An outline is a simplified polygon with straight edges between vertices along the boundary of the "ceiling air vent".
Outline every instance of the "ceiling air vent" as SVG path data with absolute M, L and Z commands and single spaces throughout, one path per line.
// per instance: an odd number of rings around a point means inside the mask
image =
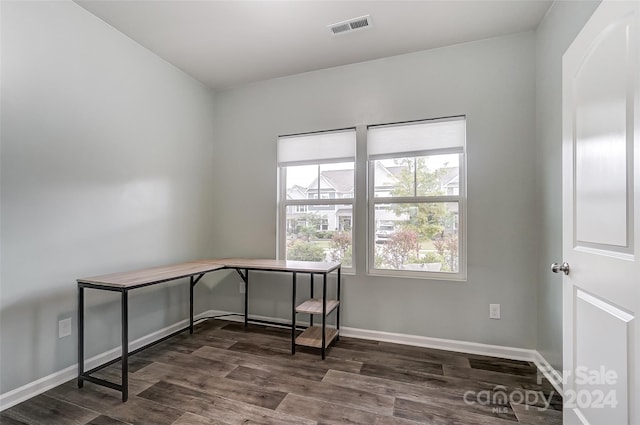
M 372 24 L 370 15 L 367 15 L 351 19 L 334 24 L 328 25 L 328 27 L 333 35 L 342 34 L 371 27 Z

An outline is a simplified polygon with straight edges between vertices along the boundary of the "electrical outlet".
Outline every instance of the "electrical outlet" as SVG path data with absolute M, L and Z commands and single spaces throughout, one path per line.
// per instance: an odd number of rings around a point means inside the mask
M 489 317 L 492 319 L 500 319 L 500 304 L 490 304 L 489 313 Z
M 67 318 L 59 321 L 58 332 L 59 330 L 59 338 L 62 338 L 71 335 L 72 331 L 71 324 L 71 318 Z
M 239 285 L 239 290 L 240 294 L 244 294 L 246 291 L 245 282 L 243 281 L 241 281 Z

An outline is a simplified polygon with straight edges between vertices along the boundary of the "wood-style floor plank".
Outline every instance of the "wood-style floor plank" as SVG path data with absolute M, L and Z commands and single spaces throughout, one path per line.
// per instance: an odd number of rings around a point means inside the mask
M 175 336 L 180 341 L 183 343 L 189 343 L 193 344 L 197 349 L 203 346 L 207 346 L 226 349 L 238 341 L 217 336 L 213 335 L 207 332 L 195 332 L 191 335 L 186 333 Z M 173 338 L 169 344 L 170 346 Z M 219 330 L 215 329 L 214 332 Z
M 215 334 L 217 338 L 222 339 L 231 343 L 226 349 L 230 349 L 233 345 L 245 343 L 254 346 L 265 347 L 269 348 L 278 353 L 290 353 L 290 334 L 286 339 L 282 337 L 275 337 L 270 335 L 258 334 L 251 335 L 251 334 L 240 332 L 234 332 L 223 329 L 217 330 Z
M 474 398 L 471 392 L 467 398 L 465 403 L 465 397 L 461 400 L 459 396 L 455 396 L 444 393 L 443 394 L 435 395 L 431 397 L 426 397 L 418 400 L 399 397 L 395 399 L 397 403 L 399 399 L 424 404 L 430 406 L 435 409 L 474 413 L 488 416 L 494 418 L 498 418 L 507 419 L 513 421 L 517 421 L 516 415 L 508 402 L 505 403 L 495 404 L 491 400 L 488 404 L 481 398 Z
M 383 363 L 364 363 L 360 371 L 361 375 L 383 378 L 403 382 L 418 384 L 423 384 L 431 380 L 432 376 L 442 376 L 442 373 L 431 374 L 419 371 L 413 371 L 407 368 L 400 368 L 388 366 Z
M 288 394 L 280 405 L 277 410 L 283 412 L 296 416 L 318 421 L 319 424 L 334 425 L 348 424 L 361 425 L 373 425 L 376 414 L 363 410 L 346 407 L 342 405 L 327 402 L 294 394 Z
M 520 423 L 530 425 L 562 425 L 562 411 L 551 409 L 543 409 L 541 410 L 535 407 L 528 406 L 521 404 L 513 403 L 512 406 L 515 413 Z
M 5 417 L 29 425 L 83 425 L 97 417 L 99 413 L 74 404 L 52 398 L 44 394 L 29 399 L 28 402 L 19 404 L 8 409 L 2 412 L 2 421 L 5 422 Z
M 208 418 L 188 412 L 186 412 L 171 425 L 228 425 L 227 423 L 223 422 L 217 420 L 212 418 Z
M 119 384 L 121 383 L 121 365 L 119 363 L 110 366 L 95 373 L 93 376 Z M 132 375 L 133 371 L 130 371 L 129 380 L 129 394 L 136 395 L 155 383 L 156 381 Z M 95 384 L 89 383 L 85 383 L 85 387 L 87 385 L 95 386 Z M 103 389 L 105 387 L 96 386 Z M 137 368 L 134 368 L 135 371 Z M 151 363 L 145 362 L 149 364 Z
M 475 369 L 479 369 L 521 376 L 535 376 L 537 371 L 537 367 L 532 366 L 525 362 L 519 363 L 521 364 L 498 360 L 491 360 L 469 359 L 470 367 Z
M 337 358 L 369 364 L 382 364 L 390 368 L 434 374 L 443 375 L 443 368 L 442 364 L 423 361 L 412 359 L 405 356 L 398 356 L 394 354 L 370 351 L 370 352 L 348 350 L 338 347 L 333 347 L 329 353 L 330 358 Z
M 468 391 L 476 392 L 485 391 L 490 391 L 495 387 L 489 384 L 477 383 L 470 384 L 457 378 L 442 377 L 434 375 L 432 380 L 419 384 L 411 383 L 381 378 L 330 370 L 324 378 L 324 382 L 344 387 L 357 389 L 361 388 L 365 388 L 369 391 L 379 394 L 387 395 L 395 397 L 400 397 L 411 400 L 420 401 L 424 398 L 434 397 L 441 394 L 449 394 L 459 398 L 461 401 Z
M 104 415 L 101 415 L 86 424 L 88 425 L 127 425 L 127 423 Z
M 238 366 L 231 364 L 220 364 L 216 363 L 217 368 L 198 370 L 198 373 L 194 373 L 194 370 L 188 367 L 161 362 L 154 362 L 134 373 L 135 377 L 143 379 L 155 383 L 161 380 L 167 380 L 173 377 L 181 377 L 186 380 L 191 380 L 195 386 L 203 380 L 213 377 L 223 377 Z
M 253 354 L 268 357 L 273 357 L 288 360 L 293 362 L 328 368 L 338 370 L 342 370 L 352 372 L 358 372 L 362 366 L 362 362 L 343 359 L 329 358 L 322 360 L 317 353 L 310 353 L 297 349 L 296 354 L 292 357 L 290 353 L 290 346 L 285 350 L 279 350 L 269 347 L 242 342 L 238 342 L 228 349 L 234 351 Z
M 19 420 L 13 418 L 4 413 L 0 413 L 0 424 L 5 425 L 26 425 L 26 423 Z
M 261 370 L 252 369 L 244 367 L 239 367 L 226 376 L 231 380 L 242 382 L 249 382 L 270 389 L 312 398 L 324 401 L 380 414 L 391 414 L 393 407 L 393 398 L 391 397 L 372 393 L 363 389 L 346 388 L 322 382 L 318 383 L 302 379 L 276 374 Z
M 383 416 L 377 415 L 372 425 L 423 425 L 423 422 L 418 422 L 411 420 L 397 417 L 393 416 Z
M 79 390 L 74 379 L 0 413 L 0 423 L 10 425 L 38 424 L 119 425 L 125 424 L 184 425 L 311 425 L 315 424 L 394 425 L 446 424 L 471 425 L 562 424 L 562 399 L 546 379 L 539 379 L 535 365 L 526 361 L 504 359 L 344 337 L 329 347 L 326 360 L 322 360 L 317 349 L 298 347 L 294 356 L 290 354 L 291 332 L 287 329 L 255 325 L 244 328 L 243 324 L 210 319 L 196 324 L 194 334 L 182 333 L 129 357 L 129 400 L 122 404 L 120 392 L 88 382 Z M 118 362 L 94 374 L 116 383 L 120 382 L 121 366 Z M 517 395 L 531 405 L 524 405 L 504 396 Z
M 205 346 L 195 351 L 193 354 L 199 356 L 220 361 L 239 366 L 243 366 L 255 369 L 262 369 L 288 375 L 316 381 L 321 381 L 329 369 L 309 365 L 300 362 L 294 363 L 289 359 L 265 358 L 257 355 L 239 352 L 231 352 L 211 347 Z
M 122 403 L 120 394 L 114 390 L 86 382 L 83 388 L 78 388 L 75 379 L 63 384 L 48 391 L 44 394 L 52 398 L 65 402 L 80 406 L 100 413 L 105 414 Z
M 518 421 L 513 421 L 483 414 L 481 414 L 457 408 L 452 409 L 442 406 L 437 403 L 421 403 L 397 398 L 395 403 L 394 416 L 431 424 L 445 424 L 460 423 L 482 425 L 515 425 Z
M 200 391 L 217 395 L 234 400 L 272 409 L 275 409 L 286 395 L 286 393 L 272 390 L 265 390 L 259 386 L 244 382 L 238 382 L 224 378 L 222 375 L 216 376 L 200 373 L 195 374 L 190 373 L 188 369 L 180 367 L 177 368 L 170 365 L 156 364 L 148 367 L 137 372 L 137 374 L 147 375 L 161 381 Z M 238 367 L 234 365 L 229 365 L 224 374 L 225 375 L 230 371 Z
M 185 411 L 163 404 L 154 402 L 137 396 L 132 396 L 126 403 L 122 403 L 118 406 L 110 410 L 109 416 L 126 423 L 130 423 L 138 425 L 170 425 L 182 415 Z
M 138 356 L 144 356 L 145 359 L 148 359 L 155 363 L 160 363 L 189 369 L 193 372 L 195 370 L 207 375 L 225 373 L 229 371 L 229 364 L 216 360 L 168 350 L 163 350 L 159 351 L 154 351 L 150 353 L 143 351 L 135 355 Z
M 553 390 L 553 387 L 545 380 L 539 382 L 538 378 L 535 373 L 531 375 L 515 375 L 510 373 L 471 368 L 463 368 L 455 366 L 443 365 L 444 375 L 451 376 L 501 385 L 506 385 L 512 387 L 520 387 L 533 390 Z
M 162 381 L 142 393 L 139 397 L 144 397 L 157 403 L 178 408 L 197 415 L 217 420 L 227 424 L 252 424 L 277 425 L 314 425 L 317 421 L 311 421 L 254 405 L 229 399 L 208 393 L 197 391 L 176 385 L 163 382 Z
M 408 346 L 389 342 L 379 342 L 378 351 L 407 357 L 427 362 L 454 365 L 454 366 L 469 367 L 469 358 L 466 354 L 447 351 L 436 349 L 421 347 Z

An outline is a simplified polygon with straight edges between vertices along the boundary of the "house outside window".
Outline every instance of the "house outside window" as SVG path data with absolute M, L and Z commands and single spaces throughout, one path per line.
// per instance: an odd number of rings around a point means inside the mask
M 453 279 L 464 279 L 466 271 L 464 228 L 465 206 L 465 162 L 466 122 L 464 117 L 450 118 L 389 125 L 369 126 L 367 133 L 367 150 L 369 165 L 369 239 L 368 254 L 369 272 L 374 274 Z
M 353 263 L 352 226 L 354 204 L 355 164 L 355 129 L 340 130 L 279 137 L 277 142 L 279 179 L 278 257 L 290 260 L 319 261 L 341 261 L 344 268 L 349 269 Z

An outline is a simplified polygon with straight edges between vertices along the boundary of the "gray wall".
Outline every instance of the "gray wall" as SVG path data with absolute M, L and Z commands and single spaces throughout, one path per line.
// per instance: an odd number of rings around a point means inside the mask
M 598 2 L 557 2 L 534 35 L 530 33 L 482 41 L 293 76 L 222 91 L 215 94 L 71 2 L 2 2 L 1 243 L 0 394 L 76 363 L 76 277 L 208 256 L 273 257 L 276 249 L 276 195 L 275 142 L 277 135 L 359 125 L 359 149 L 364 149 L 363 125 L 462 114 L 468 117 L 468 279 L 466 283 L 367 276 L 363 248 L 355 251 L 357 274 L 345 276 L 343 325 L 352 327 L 538 349 L 554 366 L 561 368 L 561 322 L 560 279 L 547 272 L 549 263 L 561 259 L 560 158 L 561 55 Z M 183 319 L 187 313 L 186 285 L 177 282 L 164 289 L 145 289 L 132 296 L 132 340 Z M 119 345 L 119 309 L 116 297 L 90 292 L 88 356 L 100 353 Z M 267 274 L 252 278 L 252 311 L 260 315 L 289 318 L 288 275 Z M 196 310 L 242 311 L 237 275 L 221 272 L 197 287 Z M 365 246 L 366 195 L 361 189 L 356 210 L 355 244 Z M 74 335 L 57 339 L 57 320 L 73 317 Z M 488 303 L 502 303 L 502 321 L 488 319 Z M 362 172 L 357 177 L 362 187 L 366 176 Z
M 1 252 L 1 393 L 5 392 L 76 363 L 76 287 L 74 278 L 207 256 L 210 241 L 208 230 L 213 214 L 208 184 L 212 181 L 213 98 L 209 90 L 72 2 L 2 2 Z M 188 287 L 181 282 L 161 290 L 141 290 L 131 297 L 131 341 L 188 316 Z M 88 292 L 88 357 L 120 345 L 119 306 L 115 297 L 93 292 Z M 57 336 L 58 319 L 73 317 L 73 335 L 59 340 Z M 197 311 L 206 310 L 208 297 L 202 296 L 196 305 Z M 200 286 L 197 294 L 208 293 L 207 286 Z
M 561 1 L 554 3 L 536 32 L 536 137 L 537 141 L 536 158 L 536 202 L 539 211 L 538 218 L 539 233 L 538 296 L 538 326 L 537 349 L 556 370 L 562 370 L 562 276 L 552 274 L 549 270 L 550 263 L 562 261 L 562 181 L 561 177 L 562 103 L 562 56 L 570 44 L 598 5 L 600 1 Z
M 216 92 L 214 180 L 211 189 L 217 204 L 216 219 L 212 222 L 215 242 L 214 255 L 274 257 L 276 246 L 276 140 L 278 135 L 372 124 L 466 114 L 468 127 L 468 282 L 459 282 L 367 276 L 365 268 L 366 200 L 362 190 L 357 198 L 355 232 L 357 274 L 345 277 L 343 326 L 528 348 L 536 347 L 537 212 L 534 201 L 535 113 L 535 37 L 532 32 L 487 40 L 313 72 Z M 255 314 L 289 318 L 289 276 L 263 276 L 252 288 L 252 310 Z M 214 308 L 241 312 L 237 276 L 229 275 L 216 290 Z M 489 303 L 501 303 L 502 320 L 489 320 Z M 359 183 L 364 183 L 364 173 L 357 176 Z

